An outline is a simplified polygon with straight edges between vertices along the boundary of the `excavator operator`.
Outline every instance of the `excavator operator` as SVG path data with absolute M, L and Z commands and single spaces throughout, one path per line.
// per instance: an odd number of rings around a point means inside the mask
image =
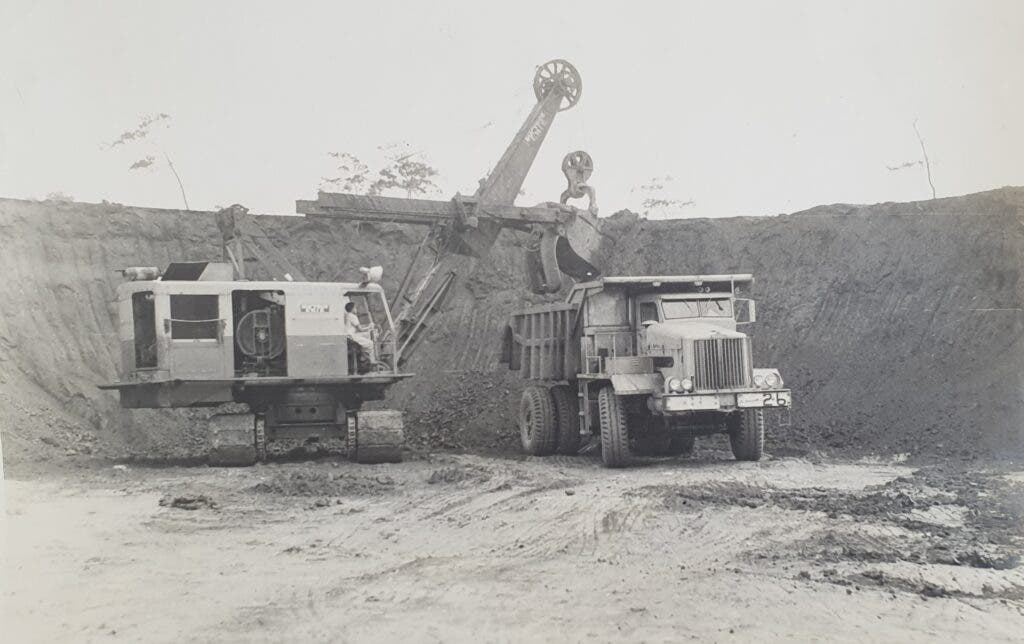
M 370 325 L 362 325 L 355 311 L 355 304 L 351 301 L 345 304 L 345 313 L 344 317 L 345 331 L 351 346 L 356 347 L 357 357 L 357 373 L 367 373 L 373 361 L 374 346 L 369 331 Z

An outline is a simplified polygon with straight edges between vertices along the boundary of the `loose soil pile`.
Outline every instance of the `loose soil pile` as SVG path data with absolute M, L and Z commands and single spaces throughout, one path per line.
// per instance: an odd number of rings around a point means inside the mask
M 796 397 L 791 426 L 773 427 L 769 447 L 964 456 L 1024 452 L 1024 339 L 1024 282 L 1024 189 L 1007 188 L 973 195 L 917 203 L 822 207 L 779 217 L 645 221 L 625 212 L 602 220 L 603 243 L 596 253 L 607 274 L 726 272 L 754 272 L 759 322 L 752 327 L 757 365 L 779 367 Z M 94 386 L 115 379 L 119 357 L 114 291 L 121 278 L 114 268 L 219 258 L 219 234 L 211 213 L 86 204 L 0 200 L 0 299 L 0 423 L 6 460 L 31 460 L 83 453 L 187 457 L 201 453 L 203 441 L 194 412 L 121 412 L 115 396 Z M 405 410 L 412 445 L 480 450 L 514 449 L 514 411 L 522 383 L 497 363 L 498 338 L 508 312 L 539 299 L 526 293 L 521 272 L 522 236 L 505 231 L 490 258 L 460 282 L 407 365 L 419 377 L 394 388 L 388 406 Z M 295 267 L 310 280 L 355 280 L 358 266 L 385 265 L 385 287 L 393 293 L 424 231 L 397 225 L 346 224 L 293 217 L 258 216 L 258 254 Z

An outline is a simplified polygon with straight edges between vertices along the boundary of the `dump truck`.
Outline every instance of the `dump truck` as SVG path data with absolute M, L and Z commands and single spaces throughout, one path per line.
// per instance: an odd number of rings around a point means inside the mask
M 501 361 L 529 382 L 523 392 L 517 418 L 523 451 L 538 456 L 578 453 L 582 441 L 598 436 L 604 464 L 610 467 L 626 466 L 638 455 L 678 455 L 692 451 L 696 436 L 726 433 L 736 460 L 759 461 L 763 452 L 766 410 L 790 410 L 793 396 L 776 368 L 754 368 L 750 337 L 737 329 L 756 320 L 754 301 L 737 295 L 754 282 L 751 274 L 715 275 L 607 276 L 573 285 L 564 302 L 536 306 L 513 314 L 502 337 Z

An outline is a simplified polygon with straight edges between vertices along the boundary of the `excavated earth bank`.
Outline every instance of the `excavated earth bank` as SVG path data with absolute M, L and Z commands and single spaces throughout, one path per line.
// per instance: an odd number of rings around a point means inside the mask
M 598 262 L 609 274 L 639 273 L 754 272 L 759 322 L 752 327 L 757 365 L 779 367 L 797 399 L 790 426 L 771 426 L 768 448 L 967 457 L 1024 454 L 1024 310 L 1024 188 L 1006 188 L 972 195 L 914 203 L 823 207 L 780 217 L 646 221 L 624 212 L 603 220 Z M 88 204 L 0 200 L 0 422 L 5 460 L 13 462 L 92 452 L 106 456 L 191 457 L 203 452 L 196 412 L 120 411 L 114 395 L 94 387 L 115 378 L 118 355 L 114 301 L 119 267 L 218 258 L 220 238 L 211 213 Z M 412 445 L 476 450 L 515 449 L 514 412 L 521 384 L 497 363 L 498 335 L 509 311 L 540 299 L 526 294 L 520 269 L 522 237 L 505 231 L 491 257 L 460 283 L 407 365 L 419 377 L 394 389 L 388 405 L 405 410 Z M 355 280 L 357 266 L 385 265 L 385 287 L 393 292 L 423 231 L 397 225 L 358 225 L 262 215 L 259 255 L 284 257 L 312 280 Z

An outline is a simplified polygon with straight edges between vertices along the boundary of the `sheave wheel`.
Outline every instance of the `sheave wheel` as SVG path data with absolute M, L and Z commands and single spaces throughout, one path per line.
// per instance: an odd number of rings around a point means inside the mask
M 759 409 L 747 409 L 733 414 L 729 423 L 729 435 L 731 448 L 735 458 L 744 461 L 758 461 L 762 457 L 763 451 L 765 428 L 763 411 Z
M 623 467 L 629 464 L 631 459 L 626 411 L 623 398 L 616 395 L 612 386 L 608 385 L 599 390 L 598 400 L 601 434 L 602 460 L 607 467 Z
M 562 99 L 559 104 L 559 111 L 571 108 L 579 100 L 582 89 L 582 83 L 580 75 L 573 65 L 563 59 L 555 59 L 548 62 L 538 68 L 534 80 L 534 89 L 537 100 L 541 101 L 552 91 L 556 89 L 562 94 Z
M 523 393 L 520 406 L 519 415 L 520 436 L 523 449 L 525 453 L 537 456 L 545 456 L 554 453 L 557 442 L 557 422 L 551 395 L 546 388 L 537 386 L 528 386 Z

